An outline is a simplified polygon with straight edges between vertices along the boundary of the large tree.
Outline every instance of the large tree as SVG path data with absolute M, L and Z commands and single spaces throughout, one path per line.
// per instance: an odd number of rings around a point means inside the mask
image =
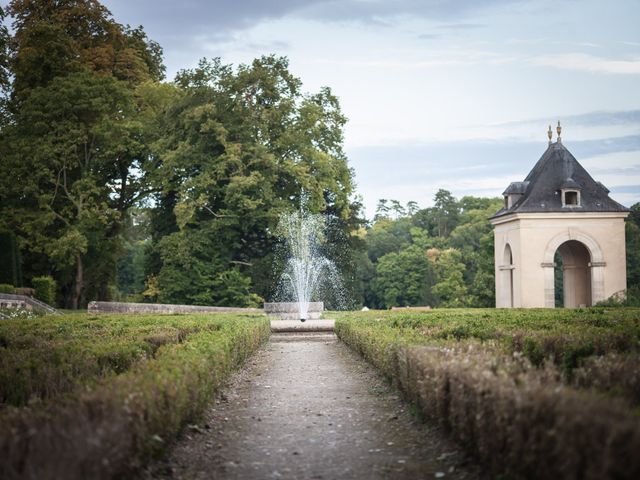
M 159 190 L 153 219 L 164 231 L 154 239 L 154 251 L 149 273 L 158 278 L 161 300 L 200 303 L 250 304 L 256 300 L 248 294 L 251 290 L 262 296 L 268 295 L 272 284 L 273 255 L 275 239 L 273 234 L 279 214 L 300 204 L 303 195 L 311 212 L 330 212 L 346 230 L 354 226 L 351 201 L 352 175 L 342 149 L 344 119 L 337 99 L 327 87 L 314 94 L 302 94 L 300 80 L 290 74 L 286 58 L 268 56 L 234 69 L 218 60 L 202 61 L 198 68 L 180 72 L 175 80 L 181 95 L 166 116 L 165 133 L 154 145 L 155 156 L 159 159 L 154 175 Z M 245 291 L 244 297 L 226 295 L 226 290 Z
M 162 77 L 161 51 L 156 44 L 148 40 L 141 29 L 132 30 L 115 22 L 108 11 L 96 1 L 86 0 L 13 0 L 7 10 L 13 19 L 13 35 L 9 42 L 10 47 L 8 64 L 12 75 L 7 119 L 2 126 L 0 148 L 1 169 L 13 173 L 0 179 L 1 222 L 18 235 L 29 269 L 25 275 L 54 274 L 57 278 L 66 304 L 74 308 L 86 304 L 87 296 L 105 299 L 114 280 L 116 258 L 119 252 L 121 227 L 129 207 L 147 193 L 145 163 L 151 159 L 146 140 L 146 119 L 156 102 L 155 87 L 145 84 Z

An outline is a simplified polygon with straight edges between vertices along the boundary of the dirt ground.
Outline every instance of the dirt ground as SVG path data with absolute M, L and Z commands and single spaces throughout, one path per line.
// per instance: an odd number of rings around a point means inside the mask
M 249 360 L 245 368 L 234 375 L 198 424 L 189 426 L 164 460 L 152 464 L 142 474 L 143 479 L 406 479 L 432 478 L 473 479 L 481 477 L 480 470 L 448 439 L 436 428 L 422 422 L 411 413 L 411 409 L 387 383 L 362 359 L 343 344 L 332 333 L 272 334 L 269 344 Z

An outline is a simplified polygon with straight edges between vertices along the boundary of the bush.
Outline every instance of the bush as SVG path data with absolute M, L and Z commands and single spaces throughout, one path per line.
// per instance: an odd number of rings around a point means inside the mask
M 10 294 L 14 294 L 16 289 L 15 288 L 13 285 L 7 284 L 0 284 L 0 293 Z
M 35 290 L 32 288 L 15 288 L 15 294 L 20 295 L 22 295 L 32 297 L 34 296 Z
M 85 339 L 84 348 L 92 351 L 102 346 L 103 354 L 100 360 L 113 374 L 78 388 L 68 395 L 59 395 L 41 407 L 33 403 L 23 407 L 0 409 L 0 477 L 7 480 L 22 478 L 55 479 L 93 479 L 132 478 L 132 471 L 151 456 L 163 450 L 186 422 L 194 420 L 211 400 L 213 394 L 227 375 L 265 342 L 271 333 L 267 317 L 239 315 L 177 316 L 144 317 L 106 316 L 99 319 L 86 315 L 51 317 L 40 322 L 14 323 L 12 328 L 0 329 L 0 341 L 11 351 L 20 351 L 27 343 L 37 349 L 48 349 L 51 341 L 62 342 L 64 338 Z M 143 338 L 156 349 L 152 355 L 138 355 L 133 347 L 101 344 L 119 337 L 135 342 L 136 338 Z M 63 354 L 63 366 L 72 369 L 88 355 L 80 350 Z M 48 329 L 46 320 L 55 323 L 55 328 Z M 87 372 L 89 377 L 97 372 Z
M 34 277 L 32 280 L 32 284 L 35 291 L 34 295 L 36 299 L 53 306 L 55 304 L 56 286 L 56 282 L 52 277 L 48 276 L 42 276 L 40 277 Z
M 606 300 L 600 302 L 596 305 L 604 307 L 640 307 L 640 285 L 631 285 L 626 291 L 622 291 L 617 294 L 615 294 Z
M 600 309 L 582 310 L 434 310 L 428 313 L 341 313 L 336 322 L 336 332 L 340 339 L 357 351 L 398 385 L 426 416 L 436 420 L 495 476 L 510 478 L 640 478 L 640 458 L 634 453 L 640 449 L 640 421 L 637 407 L 640 397 L 639 351 L 640 311 L 636 309 Z

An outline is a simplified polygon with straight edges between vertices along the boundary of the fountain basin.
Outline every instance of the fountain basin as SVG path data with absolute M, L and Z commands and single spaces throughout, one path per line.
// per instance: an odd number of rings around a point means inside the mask
M 270 303 L 264 303 L 264 311 L 269 317 L 275 320 L 300 320 L 300 310 L 298 302 L 274 302 Z M 307 317 L 305 320 L 319 320 L 324 308 L 324 302 L 310 302 L 309 305 Z

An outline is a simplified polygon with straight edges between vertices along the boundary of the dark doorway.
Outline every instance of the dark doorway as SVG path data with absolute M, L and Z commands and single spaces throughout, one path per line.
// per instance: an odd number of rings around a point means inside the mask
M 555 276 L 554 288 L 557 307 L 574 308 L 592 305 L 590 264 L 591 258 L 589 251 L 584 244 L 578 241 L 570 240 L 560 245 L 557 250 L 554 257 L 555 265 Z

